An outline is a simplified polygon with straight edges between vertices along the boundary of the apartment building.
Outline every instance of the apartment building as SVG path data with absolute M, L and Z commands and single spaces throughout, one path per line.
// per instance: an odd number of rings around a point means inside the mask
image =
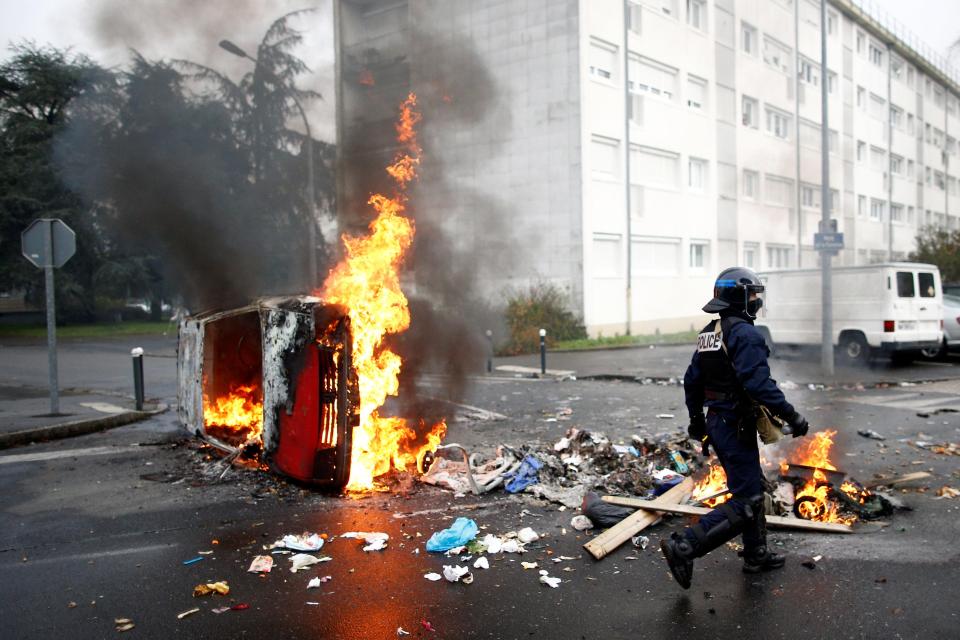
M 878 22 L 850 0 L 827 2 L 827 66 L 821 68 L 820 3 L 809 0 L 426 0 L 341 0 L 339 5 L 341 136 L 344 157 L 356 159 L 369 153 L 372 122 L 385 123 L 363 74 L 388 77 L 388 86 L 443 93 L 453 104 L 464 98 L 484 105 L 470 115 L 423 123 L 444 182 L 432 185 L 427 173 L 417 205 L 439 218 L 461 254 L 469 256 L 489 297 L 540 278 L 562 286 L 592 334 L 685 330 L 698 324 L 716 272 L 738 263 L 757 269 L 809 267 L 819 263 L 812 241 L 822 214 L 822 90 L 828 93 L 829 209 L 847 243 L 833 263 L 851 265 L 906 257 L 922 226 L 957 228 L 960 211 L 957 188 L 958 82 L 954 72 L 918 53 L 916 42 Z

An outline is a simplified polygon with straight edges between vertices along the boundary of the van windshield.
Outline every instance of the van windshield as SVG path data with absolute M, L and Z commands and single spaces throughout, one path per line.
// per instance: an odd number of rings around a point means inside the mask
M 918 275 L 919 293 L 920 297 L 932 298 L 936 296 L 936 290 L 934 282 L 934 274 L 921 272 Z
M 913 272 L 897 272 L 896 276 L 897 284 L 897 292 L 899 297 L 914 297 L 915 295 Z

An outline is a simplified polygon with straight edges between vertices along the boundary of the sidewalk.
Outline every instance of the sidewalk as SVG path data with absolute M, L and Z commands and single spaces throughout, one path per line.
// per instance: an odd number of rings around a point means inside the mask
M 35 441 L 67 437 L 117 427 L 144 419 L 166 410 L 166 404 L 148 403 L 143 411 L 135 411 L 133 400 L 119 394 L 101 393 L 85 390 L 62 390 L 60 396 L 60 414 L 51 416 L 47 389 L 28 386 L 0 385 L 0 449 Z

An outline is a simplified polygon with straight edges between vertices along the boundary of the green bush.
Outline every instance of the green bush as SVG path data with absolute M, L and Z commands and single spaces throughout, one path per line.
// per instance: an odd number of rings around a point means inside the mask
M 509 335 L 508 341 L 500 350 L 503 355 L 511 355 L 536 352 L 539 348 L 539 330 L 542 328 L 547 330 L 547 343 L 549 347 L 560 341 L 582 339 L 587 337 L 585 328 L 579 319 L 567 309 L 567 296 L 562 289 L 553 284 L 540 282 L 532 285 L 528 289 L 508 292 L 505 318 Z

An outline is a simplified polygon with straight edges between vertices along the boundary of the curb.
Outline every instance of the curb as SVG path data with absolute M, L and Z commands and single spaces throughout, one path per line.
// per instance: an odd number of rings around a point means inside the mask
M 0 449 L 5 449 L 40 441 L 45 441 L 83 435 L 127 425 L 136 422 L 152 417 L 168 410 L 168 405 L 160 403 L 155 410 L 147 411 L 132 411 L 91 419 L 79 420 L 43 427 L 34 428 L 10 433 L 0 434 Z

